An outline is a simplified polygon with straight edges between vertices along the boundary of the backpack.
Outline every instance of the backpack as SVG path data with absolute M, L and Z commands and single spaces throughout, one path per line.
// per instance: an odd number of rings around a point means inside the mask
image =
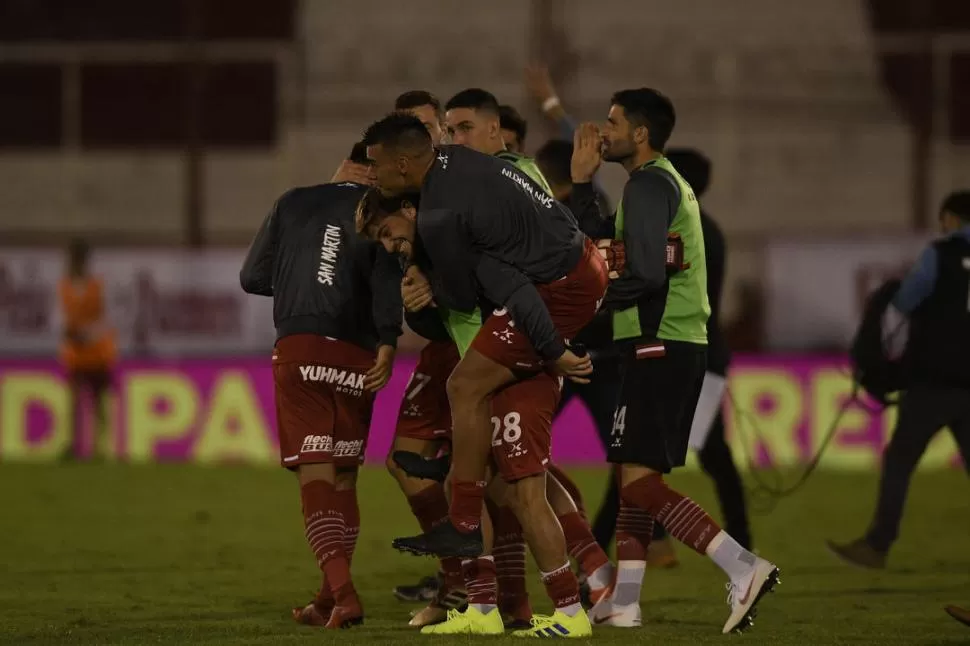
M 867 299 L 861 323 L 853 339 L 849 353 L 852 366 L 854 381 L 875 400 L 884 406 L 896 405 L 898 397 L 893 395 L 906 389 L 910 380 L 904 359 L 892 360 L 888 358 L 883 346 L 882 333 L 882 320 L 893 298 L 900 288 L 901 280 L 892 279 L 880 286 Z

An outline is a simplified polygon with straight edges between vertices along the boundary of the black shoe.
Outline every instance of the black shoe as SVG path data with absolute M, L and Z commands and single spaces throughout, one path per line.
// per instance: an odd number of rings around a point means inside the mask
M 404 585 L 398 586 L 393 589 L 393 594 L 398 600 L 406 602 L 427 602 L 433 600 L 437 595 L 440 585 L 439 577 L 424 577 L 416 585 Z
M 438 458 L 426 459 L 417 453 L 406 451 L 395 451 L 392 455 L 395 464 L 411 477 L 432 480 L 438 482 L 445 482 L 451 465 L 451 455 L 447 454 Z
M 395 549 L 417 555 L 429 555 L 443 558 L 454 557 L 470 559 L 479 557 L 483 552 L 483 536 L 480 528 L 468 533 L 460 532 L 450 521 L 440 523 L 426 533 L 417 536 L 394 539 L 392 544 Z

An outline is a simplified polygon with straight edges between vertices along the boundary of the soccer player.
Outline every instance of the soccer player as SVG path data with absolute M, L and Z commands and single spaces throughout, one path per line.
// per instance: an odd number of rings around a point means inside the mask
M 81 396 L 85 391 L 89 394 L 93 412 L 93 454 L 97 455 L 106 429 L 107 417 L 107 402 L 105 396 L 110 385 L 112 368 L 116 358 L 116 348 L 113 330 L 109 327 L 105 310 L 103 281 L 88 272 L 89 246 L 82 240 L 74 240 L 68 250 L 68 272 L 59 285 L 59 294 L 65 323 L 64 340 L 60 353 L 61 362 L 67 370 L 70 394 L 72 433 L 67 457 L 78 458 L 83 417 L 81 413 Z
M 624 349 L 623 382 L 607 459 L 619 467 L 621 504 L 617 527 L 618 574 L 613 594 L 601 600 L 591 611 L 594 621 L 615 625 L 640 625 L 640 596 L 646 556 L 654 521 L 661 522 L 672 536 L 702 554 L 706 554 L 728 574 L 730 615 L 723 628 L 725 634 L 749 627 L 756 602 L 777 583 L 778 569 L 771 563 L 752 554 L 721 529 L 701 507 L 666 484 L 664 475 L 685 463 L 690 431 L 706 368 L 707 322 L 710 311 L 706 287 L 706 261 L 699 208 L 693 191 L 662 153 L 676 123 L 672 101 L 656 90 L 644 88 L 619 91 L 613 97 L 604 131 L 604 160 L 620 163 L 630 175 L 615 220 L 616 237 L 625 240 L 627 259 L 625 271 L 609 285 L 604 305 L 612 314 L 614 339 Z
M 591 241 L 581 234 L 572 214 L 523 175 L 500 160 L 457 146 L 442 147 L 436 154 L 424 129 L 416 119 L 395 113 L 372 125 L 365 136 L 379 186 L 387 194 L 400 194 L 420 190 L 421 217 L 402 203 L 384 204 L 376 198 L 359 209 L 358 230 L 381 240 L 387 249 L 417 263 L 429 280 L 438 305 L 470 312 L 483 300 L 504 307 L 487 320 L 447 382 L 454 425 L 454 458 L 449 519 L 422 536 L 394 541 L 399 550 L 442 555 L 477 556 L 482 550 L 480 519 L 493 429 L 489 418 L 491 397 L 503 387 L 544 370 L 549 363 L 571 378 L 583 379 L 593 370 L 588 358 L 570 353 L 565 343 L 591 319 L 605 290 L 607 269 Z M 535 470 L 509 485 L 511 502 L 558 610 L 546 623 L 539 621 L 535 630 L 560 628 L 574 635 L 588 633 L 588 622 L 578 602 L 578 586 L 566 560 L 565 538 L 545 495 L 544 465 L 548 458 L 548 442 L 535 435 L 523 447 Z
M 506 149 L 511 152 L 516 153 L 523 154 L 525 149 L 525 143 L 527 132 L 527 122 L 512 105 L 498 105 L 498 112 L 500 120 L 501 134 Z
M 291 190 L 278 199 L 253 241 L 239 276 L 242 286 L 247 293 L 273 297 L 277 342 L 272 357 L 282 466 L 298 472 L 306 537 L 324 578 L 321 589 L 311 604 L 293 610 L 294 620 L 309 625 L 342 628 L 363 623 L 363 610 L 350 576 L 350 567 L 360 525 L 356 491 L 357 470 L 364 454 L 375 394 L 390 378 L 397 340 L 401 333 L 402 309 L 397 262 L 373 243 L 356 235 L 354 228 L 355 209 L 367 186 L 351 183 L 329 184 Z M 357 145 L 350 159 L 358 164 L 366 162 L 363 145 Z

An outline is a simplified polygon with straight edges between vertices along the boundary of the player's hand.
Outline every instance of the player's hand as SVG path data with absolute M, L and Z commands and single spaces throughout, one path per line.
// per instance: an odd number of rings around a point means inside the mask
M 603 142 L 599 127 L 593 123 L 588 122 L 580 125 L 574 133 L 574 150 L 571 162 L 571 178 L 574 183 L 589 183 L 602 163 L 602 152 Z
M 544 64 L 538 63 L 533 63 L 526 67 L 525 74 L 525 83 L 529 92 L 540 106 L 549 99 L 557 95 L 548 69 Z
M 351 182 L 369 186 L 374 185 L 374 180 L 371 167 L 367 165 L 355 163 L 349 160 L 343 160 L 331 180 L 332 183 Z
M 405 276 L 402 281 L 402 299 L 405 309 L 410 312 L 417 312 L 429 306 L 434 306 L 432 287 L 426 277 L 422 274 L 418 268 L 412 265 L 407 271 Z
M 391 376 L 395 354 L 395 348 L 387 345 L 382 345 L 378 347 L 377 358 L 373 367 L 366 373 L 364 381 L 364 388 L 369 392 L 377 392 L 385 386 Z
M 556 361 L 556 366 L 559 372 L 567 377 L 572 381 L 582 384 L 587 384 L 590 380 L 585 377 L 594 372 L 590 355 L 579 357 L 567 348 L 563 355 Z
M 606 261 L 608 269 L 608 276 L 610 280 L 616 279 L 624 271 L 626 263 L 625 244 L 621 241 L 609 239 L 601 239 L 596 241 L 596 246 L 598 251 L 602 258 Z

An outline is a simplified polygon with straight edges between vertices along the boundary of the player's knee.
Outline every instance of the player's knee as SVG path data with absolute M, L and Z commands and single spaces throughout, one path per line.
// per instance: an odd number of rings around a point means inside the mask
M 446 386 L 448 398 L 453 408 L 462 406 L 473 405 L 485 397 L 487 393 L 482 391 L 479 383 L 469 375 L 457 369 L 448 379 Z

